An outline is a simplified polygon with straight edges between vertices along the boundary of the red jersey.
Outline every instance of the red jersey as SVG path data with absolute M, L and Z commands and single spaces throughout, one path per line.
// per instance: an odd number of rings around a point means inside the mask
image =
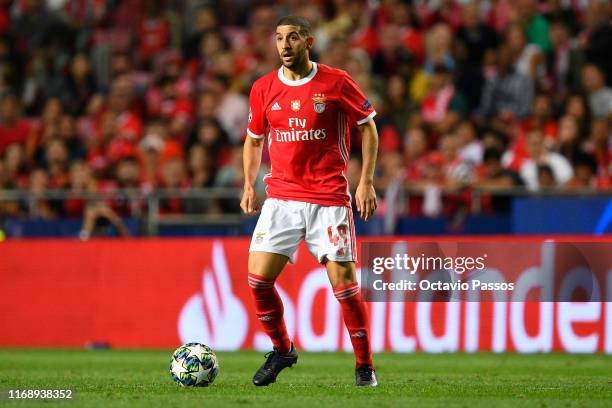
M 270 171 L 264 178 L 268 197 L 332 206 L 350 206 L 351 199 L 346 174 L 350 144 L 350 124 L 364 124 L 377 113 L 352 78 L 344 71 L 313 62 L 313 68 L 309 75 L 299 80 L 292 81 L 285 77 L 281 68 L 258 79 L 253 85 L 250 96 L 250 110 L 247 134 L 251 137 L 259 139 L 267 134 L 271 165 Z

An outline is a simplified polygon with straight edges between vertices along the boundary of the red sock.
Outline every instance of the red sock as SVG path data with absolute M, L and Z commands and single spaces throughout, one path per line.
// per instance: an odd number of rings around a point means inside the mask
M 373 367 L 372 356 L 369 338 L 368 321 L 367 312 L 365 306 L 361 301 L 360 290 L 357 282 L 343 285 L 334 288 L 334 294 L 341 306 L 345 323 L 348 330 L 356 359 L 356 367 L 367 366 Z
M 255 304 L 256 314 L 265 331 L 271 339 L 274 346 L 280 353 L 286 353 L 290 351 L 291 344 L 288 335 L 283 317 L 284 308 L 280 297 L 274 286 L 274 280 L 265 278 L 261 276 L 248 273 L 248 281 Z

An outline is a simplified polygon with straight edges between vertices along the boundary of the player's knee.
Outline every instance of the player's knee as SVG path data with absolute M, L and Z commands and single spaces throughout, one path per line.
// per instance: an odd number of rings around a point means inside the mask
M 288 258 L 280 255 L 260 252 L 252 252 L 249 254 L 248 265 L 248 272 L 251 274 L 261 276 L 267 279 L 276 279 L 286 264 Z
M 262 262 L 260 262 L 257 256 L 252 253 L 249 254 L 248 263 L 248 272 L 251 274 L 262 276 L 262 272 L 261 268 Z
M 355 267 L 353 262 L 333 262 L 331 261 L 327 263 L 328 276 L 333 287 L 344 285 L 355 282 L 356 278 Z

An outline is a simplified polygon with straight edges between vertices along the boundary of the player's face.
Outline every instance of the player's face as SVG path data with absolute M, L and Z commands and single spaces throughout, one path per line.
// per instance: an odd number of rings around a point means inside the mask
M 299 27 L 290 25 L 283 25 L 276 28 L 276 45 L 282 64 L 289 69 L 296 69 L 308 61 L 308 51 L 312 43 L 312 37 L 305 37 L 299 34 Z

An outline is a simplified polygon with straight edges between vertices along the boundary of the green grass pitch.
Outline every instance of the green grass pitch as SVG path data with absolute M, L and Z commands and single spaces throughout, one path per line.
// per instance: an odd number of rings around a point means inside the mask
M 74 390 L 74 401 L 57 403 L 1 400 L 0 405 L 20 407 L 36 406 L 85 407 L 268 407 L 349 408 L 365 406 L 372 408 L 389 407 L 520 407 L 525 406 L 548 407 L 612 407 L 612 356 L 608 355 L 519 354 L 403 354 L 383 353 L 375 356 L 380 387 L 360 390 L 353 386 L 353 356 L 345 353 L 301 353 L 298 364 L 282 373 L 275 384 L 258 389 L 250 384 L 251 376 L 263 361 L 263 353 L 253 352 L 219 353 L 220 373 L 213 385 L 207 388 L 180 388 L 172 382 L 168 370 L 171 351 L 120 351 L 22 350 L 2 349 L 0 353 L 0 386 L 6 399 L 6 388 L 34 389 L 69 388 Z

